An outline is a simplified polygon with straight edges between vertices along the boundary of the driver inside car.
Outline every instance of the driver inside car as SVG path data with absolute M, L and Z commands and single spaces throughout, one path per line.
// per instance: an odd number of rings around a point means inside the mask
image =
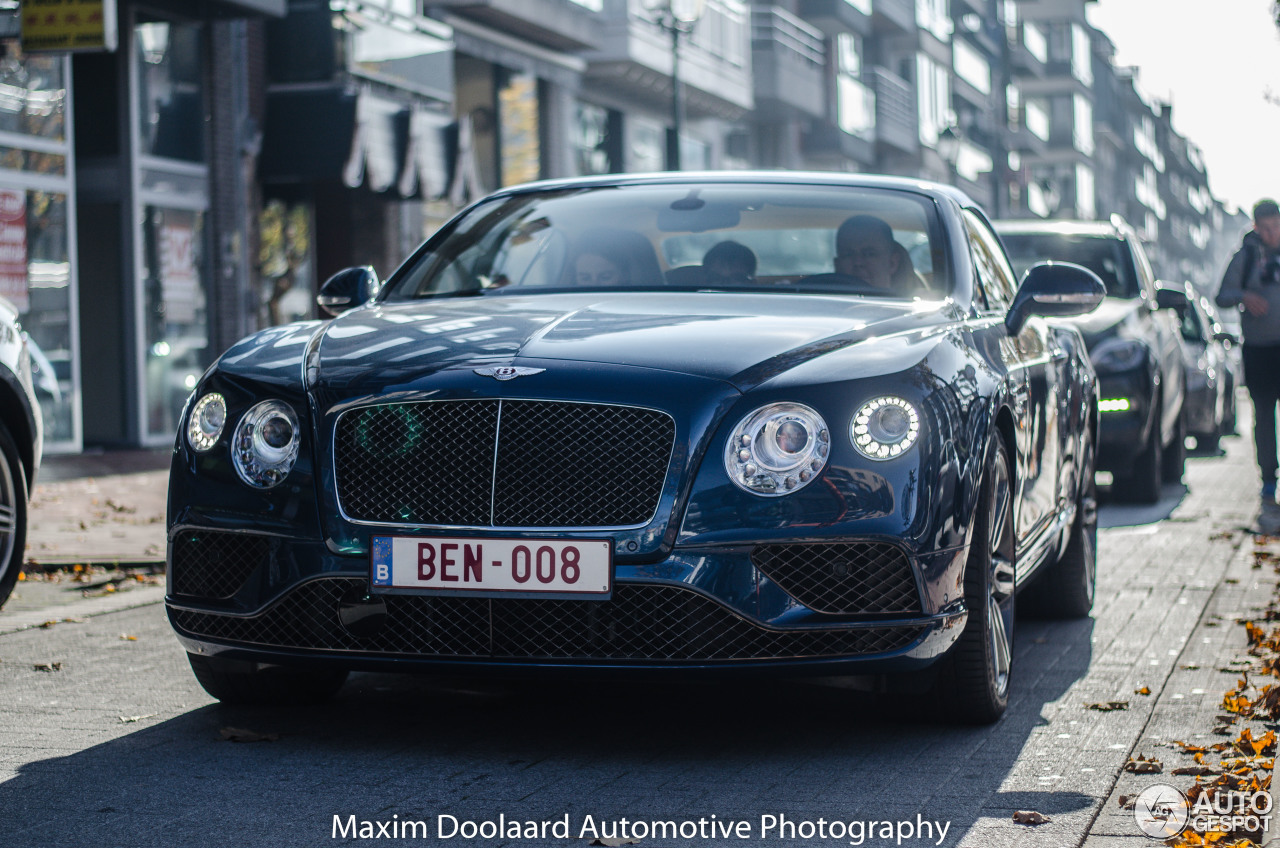
M 850 217 L 841 223 L 836 232 L 836 253 L 834 264 L 836 273 L 857 278 L 875 288 L 907 294 L 913 293 L 925 286 L 914 270 L 908 252 L 893 237 L 892 227 L 880 218 L 870 215 L 861 214 Z

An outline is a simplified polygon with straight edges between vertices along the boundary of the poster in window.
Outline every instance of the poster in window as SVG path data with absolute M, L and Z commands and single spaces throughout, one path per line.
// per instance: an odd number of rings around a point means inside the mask
M 174 224 L 163 224 L 160 229 L 159 243 L 161 276 L 165 317 L 169 323 L 192 323 L 195 319 L 198 279 L 196 273 L 194 251 L 194 231 L 190 226 Z
M 27 226 L 26 219 L 26 194 L 24 190 L 0 189 L 0 295 L 12 302 L 20 313 L 26 313 L 30 307 L 28 276 Z

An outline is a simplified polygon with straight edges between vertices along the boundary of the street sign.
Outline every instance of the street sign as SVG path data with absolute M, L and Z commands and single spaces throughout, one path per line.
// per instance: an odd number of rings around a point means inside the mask
M 118 42 L 116 0 L 21 0 L 21 41 L 23 50 L 27 52 L 115 51 Z

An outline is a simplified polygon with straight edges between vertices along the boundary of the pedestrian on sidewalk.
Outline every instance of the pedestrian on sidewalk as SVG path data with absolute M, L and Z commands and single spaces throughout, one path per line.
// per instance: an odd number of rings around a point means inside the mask
M 1254 438 L 1257 464 L 1261 475 L 1261 497 L 1265 505 L 1274 505 L 1276 501 L 1277 470 L 1280 466 L 1277 456 L 1276 412 L 1280 399 L 1280 206 L 1274 200 L 1264 199 L 1255 204 L 1253 211 L 1253 229 L 1245 235 L 1241 246 L 1228 264 L 1216 300 L 1220 307 L 1241 309 L 1242 353 L 1245 381 L 1254 406 Z

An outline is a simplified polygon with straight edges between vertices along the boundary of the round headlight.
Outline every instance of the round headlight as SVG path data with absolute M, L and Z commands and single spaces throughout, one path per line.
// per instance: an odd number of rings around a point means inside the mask
M 280 401 L 268 400 L 255 405 L 241 419 L 234 432 L 232 454 L 237 472 L 246 483 L 257 488 L 270 488 L 282 482 L 295 463 L 299 450 L 300 436 L 298 419 L 290 406 Z
M 780 496 L 796 491 L 811 482 L 825 465 L 829 454 L 830 440 L 826 424 L 817 412 L 804 405 L 792 403 L 776 403 L 758 409 L 742 419 L 734 429 L 726 446 L 724 460 L 729 477 L 741 488 L 752 493 L 767 496 Z
M 197 452 L 204 452 L 209 450 L 215 445 L 222 433 L 226 419 L 226 405 L 224 397 L 218 393 L 210 393 L 201 397 L 192 409 L 188 420 L 187 435 L 190 447 Z
M 850 435 L 855 448 L 863 455 L 874 460 L 887 460 L 898 456 L 912 446 L 919 436 L 920 426 L 919 414 L 911 403 L 899 397 L 887 396 L 868 401 L 859 408 L 850 426 Z

